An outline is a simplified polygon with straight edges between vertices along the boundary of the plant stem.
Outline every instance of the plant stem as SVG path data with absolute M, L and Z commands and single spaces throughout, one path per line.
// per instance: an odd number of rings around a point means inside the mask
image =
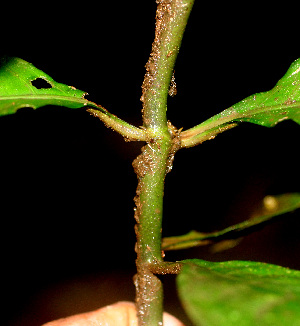
M 126 140 L 131 141 L 145 141 L 147 140 L 147 136 L 146 131 L 140 128 L 134 126 L 122 120 L 121 119 L 105 110 L 105 112 L 98 110 L 90 108 L 87 111 L 104 122 L 107 127 L 112 129 L 114 130 L 123 136 Z
M 167 120 L 166 116 L 167 104 L 167 100 L 170 82 L 174 71 L 174 67 L 181 43 L 184 32 L 194 0 L 157 0 L 156 24 L 155 37 L 152 47 L 152 51 L 146 66 L 146 73 L 142 87 L 142 95 L 141 100 L 143 103 L 143 118 L 145 127 L 152 129 L 156 129 L 160 128 L 167 131 Z
M 135 228 L 137 239 L 136 247 L 137 257 L 137 274 L 135 278 L 137 308 L 140 326 L 155 326 L 162 325 L 163 299 L 163 291 L 161 282 L 155 274 L 177 273 L 179 268 L 178 264 L 171 265 L 163 261 L 161 249 L 161 241 L 164 183 L 166 174 L 171 170 L 175 152 L 180 148 L 179 132 L 168 123 L 166 115 L 168 93 L 176 59 L 178 53 L 185 28 L 194 0 L 157 0 L 156 25 L 155 36 L 150 57 L 146 65 L 146 75 L 142 86 L 143 118 L 144 126 L 148 136 L 147 143 L 142 149 L 142 153 L 134 160 L 133 165 L 138 178 L 138 185 L 135 199 L 135 217 L 137 224 Z

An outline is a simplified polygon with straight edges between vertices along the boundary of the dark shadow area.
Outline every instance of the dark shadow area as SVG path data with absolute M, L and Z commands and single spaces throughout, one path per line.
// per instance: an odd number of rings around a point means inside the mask
M 31 83 L 32 85 L 38 89 L 45 89 L 52 88 L 52 85 L 44 79 L 42 78 L 38 78 L 34 80 Z
M 92 310 L 119 300 L 135 300 L 132 279 L 135 269 L 133 201 L 137 181 L 130 162 L 139 154 L 142 144 L 125 142 L 119 135 L 105 128 L 101 122 L 87 113 L 84 109 L 74 110 L 56 107 L 46 107 L 35 111 L 27 107 L 14 115 L 0 118 L 1 239 L 3 312 L 0 323 L 4 326 L 37 326 L 48 321 L 72 314 Z M 34 12 L 20 6 L 14 13 L 14 25 L 10 32 L 6 27 L 1 43 L 0 53 L 19 57 L 32 63 L 55 80 L 88 92 L 88 99 L 102 105 L 112 113 L 137 126 L 142 125 L 140 95 L 146 63 L 154 35 L 155 1 L 112 2 L 105 1 L 97 11 L 93 3 L 66 9 L 48 8 L 49 25 L 36 21 L 37 8 Z M 298 155 L 300 127 L 291 122 L 284 122 L 271 129 L 245 124 L 195 148 L 185 149 L 177 153 L 172 171 L 166 179 L 164 225 L 163 232 L 165 236 L 183 234 L 193 229 L 200 231 L 214 231 L 242 221 L 250 217 L 265 195 L 299 191 L 300 180 Z M 176 127 L 189 128 L 254 93 L 269 90 L 284 74 L 292 62 L 300 56 L 300 47 L 291 34 L 292 24 L 280 26 L 280 43 L 275 32 L 278 20 L 285 13 L 282 7 L 272 14 L 260 6 L 253 16 L 244 15 L 251 3 L 242 8 L 232 8 L 227 4 L 217 10 L 212 2 L 204 12 L 201 3 L 196 2 L 177 63 L 175 74 L 178 94 L 169 100 L 168 117 Z M 299 213 L 277 222 L 244 239 L 239 246 L 221 253 L 212 254 L 207 247 L 167 253 L 166 259 L 199 258 L 216 261 L 230 259 L 259 260 L 299 269 Z M 176 297 L 173 277 L 164 277 L 166 293 L 166 310 L 185 320 Z M 25 30 L 23 18 L 28 11 Z

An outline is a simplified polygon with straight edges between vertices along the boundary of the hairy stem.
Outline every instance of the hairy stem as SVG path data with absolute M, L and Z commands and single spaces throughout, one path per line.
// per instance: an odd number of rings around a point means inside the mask
M 146 73 L 142 87 L 142 95 L 141 100 L 143 103 L 143 118 L 145 127 L 156 129 L 160 128 L 166 131 L 167 127 L 167 120 L 166 116 L 168 92 L 174 69 L 175 62 L 178 54 L 184 32 L 194 0 L 157 0 L 156 24 L 155 37 L 152 47 L 152 51 L 146 66 Z
M 90 108 L 87 111 L 104 122 L 107 127 L 112 129 L 119 133 L 126 139 L 129 141 L 145 141 L 147 140 L 147 136 L 146 131 L 140 128 L 134 126 L 122 120 L 114 115 L 110 113 L 105 110 L 105 112 L 98 110 Z
M 166 117 L 168 92 L 174 69 L 175 61 L 178 53 L 185 28 L 194 0 L 157 0 L 156 24 L 155 37 L 149 59 L 146 65 L 146 74 L 142 87 L 143 119 L 144 127 L 148 136 L 147 144 L 142 148 L 142 152 L 133 163 L 134 168 L 138 178 L 137 192 L 134 200 L 136 205 L 135 212 L 137 241 L 136 245 L 137 259 L 137 274 L 135 278 L 137 308 L 139 320 L 139 326 L 155 326 L 162 325 L 163 299 L 163 290 L 161 282 L 155 274 L 177 273 L 180 267 L 178 264 L 171 265 L 163 261 L 161 249 L 161 240 L 164 184 L 165 176 L 171 169 L 175 152 L 180 148 L 180 141 L 179 132 L 168 122 Z
M 135 211 L 137 244 L 136 242 L 137 262 L 137 275 L 135 281 L 137 293 L 136 300 L 140 325 L 162 325 L 162 302 L 163 298 L 162 285 L 160 281 L 151 271 L 151 265 L 158 264 L 163 261 L 161 251 L 161 232 L 163 201 L 164 178 L 166 173 L 170 141 L 166 139 L 155 144 L 147 145 L 142 149 L 142 154 L 137 157 L 133 164 L 139 180 L 135 201 L 136 207 Z M 155 155 L 155 153 L 161 153 L 161 155 Z M 159 147 L 163 152 L 159 152 Z

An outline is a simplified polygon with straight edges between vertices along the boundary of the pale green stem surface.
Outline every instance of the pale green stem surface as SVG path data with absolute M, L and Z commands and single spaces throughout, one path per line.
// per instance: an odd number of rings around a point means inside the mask
M 147 141 L 148 137 L 146 131 L 143 129 L 134 126 L 124 121 L 112 114 L 106 111 L 104 112 L 90 108 L 88 111 L 89 112 L 96 117 L 98 117 L 107 127 L 112 129 L 119 133 L 126 139 L 129 141 Z

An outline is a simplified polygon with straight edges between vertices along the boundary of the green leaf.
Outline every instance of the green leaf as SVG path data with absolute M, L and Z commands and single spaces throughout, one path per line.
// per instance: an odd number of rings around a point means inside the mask
M 264 326 L 280 326 L 284 325 L 293 326 L 300 325 L 300 272 L 274 265 L 256 262 L 234 261 L 215 263 L 200 260 L 183 261 L 183 267 L 177 278 L 177 284 L 180 298 L 187 313 L 195 325 L 204 326 L 251 326 L 255 325 Z
M 87 93 L 70 86 L 56 82 L 51 77 L 35 67 L 31 64 L 19 58 L 11 58 L 1 60 L 0 73 L 0 115 L 5 115 L 15 113 L 19 108 L 26 107 L 31 107 L 35 109 L 47 105 L 55 105 L 64 106 L 70 108 L 79 108 L 85 106 L 90 106 L 100 108 L 96 104 L 85 99 L 84 97 Z M 43 82 L 42 89 L 34 86 L 38 82 Z
M 292 64 L 283 78 L 279 80 L 275 87 L 269 91 L 256 94 L 250 96 L 226 110 L 218 114 L 198 125 L 181 133 L 183 147 L 193 146 L 207 140 L 215 137 L 219 133 L 236 126 L 240 122 L 248 122 L 267 127 L 272 127 L 284 120 L 291 119 L 300 125 L 300 58 Z
M 263 203 L 263 208 L 260 215 L 256 215 L 256 216 L 243 222 L 231 226 L 224 229 L 224 230 L 207 233 L 192 231 L 184 235 L 164 238 L 162 241 L 162 250 L 174 250 L 183 249 L 210 244 L 225 240 L 236 239 L 258 229 L 258 227 L 262 227 L 267 223 L 279 216 L 282 217 L 282 215 L 296 210 L 300 208 L 300 193 L 289 193 L 275 196 L 265 196 Z
M 74 87 L 59 83 L 55 81 L 48 75 L 31 64 L 19 58 L 0 59 L 0 116 L 14 113 L 19 109 L 25 107 L 31 107 L 35 109 L 48 105 L 53 105 L 64 106 L 70 108 L 75 108 L 88 107 L 89 112 L 104 122 L 106 126 L 111 128 L 118 132 L 128 140 L 135 140 L 146 141 L 146 136 L 145 130 L 136 127 L 126 122 L 114 115 L 110 113 L 101 106 L 85 99 L 86 92 L 79 90 Z

